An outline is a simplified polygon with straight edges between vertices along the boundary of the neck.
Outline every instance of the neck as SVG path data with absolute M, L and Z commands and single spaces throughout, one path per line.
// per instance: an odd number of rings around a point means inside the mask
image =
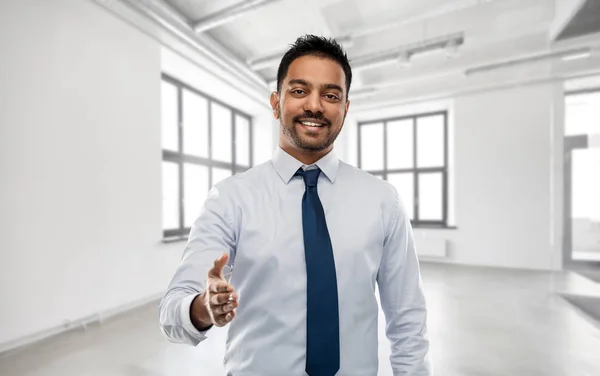
M 280 146 L 283 150 L 296 159 L 306 165 L 310 165 L 313 164 L 327 154 L 332 150 L 333 146 L 329 146 L 327 149 L 320 151 L 312 151 L 295 148 L 289 145 L 285 145 L 280 143 Z

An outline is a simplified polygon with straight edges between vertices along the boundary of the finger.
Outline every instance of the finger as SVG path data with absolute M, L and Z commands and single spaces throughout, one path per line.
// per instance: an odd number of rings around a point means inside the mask
M 234 319 L 235 315 L 235 311 L 231 311 L 226 314 L 217 316 L 214 319 L 215 325 L 219 327 L 225 326 L 226 325 Z
M 230 312 L 237 308 L 237 304 L 236 302 L 233 302 L 223 305 L 212 306 L 211 308 L 214 316 L 217 317 L 223 315 L 225 315 Z
M 210 299 L 210 303 L 213 305 L 221 305 L 232 302 L 237 302 L 237 295 L 234 291 L 234 293 L 223 293 L 215 294 L 211 295 Z
M 221 257 L 220 258 L 215 260 L 214 263 L 213 267 L 209 270 L 208 275 L 210 279 L 212 277 L 215 278 L 223 279 L 223 269 L 224 267 L 227 263 L 229 259 L 229 255 L 227 253 L 223 253 Z
M 219 282 L 209 283 L 210 288 L 210 292 L 217 294 L 218 293 L 232 293 L 233 291 L 233 285 L 229 284 L 224 281 L 217 281 Z

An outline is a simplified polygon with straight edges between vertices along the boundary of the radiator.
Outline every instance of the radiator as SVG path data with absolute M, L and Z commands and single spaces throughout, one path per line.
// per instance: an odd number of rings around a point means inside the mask
M 446 258 L 448 254 L 447 240 L 438 238 L 416 238 L 415 242 L 417 254 L 420 257 L 425 257 Z

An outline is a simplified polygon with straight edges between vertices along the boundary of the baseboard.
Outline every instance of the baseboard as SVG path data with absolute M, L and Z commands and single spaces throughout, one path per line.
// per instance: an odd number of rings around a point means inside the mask
M 90 325 L 99 324 L 111 318 L 128 312 L 159 300 L 163 297 L 163 293 L 157 294 L 126 304 L 107 310 L 98 312 L 83 318 L 72 321 L 64 325 L 55 327 L 0 344 L 0 354 L 20 349 L 21 348 L 63 333 L 79 328 L 84 328 Z

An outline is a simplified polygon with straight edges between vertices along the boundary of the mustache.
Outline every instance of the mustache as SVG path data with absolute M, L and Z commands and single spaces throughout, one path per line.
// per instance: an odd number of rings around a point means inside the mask
M 320 112 L 314 113 L 310 111 L 306 111 L 303 115 L 299 115 L 294 117 L 293 120 L 295 122 L 299 121 L 300 119 L 307 120 L 312 119 L 321 121 L 325 123 L 327 124 L 325 125 L 329 125 L 332 123 L 328 120 L 330 119 L 325 118 L 323 114 Z

